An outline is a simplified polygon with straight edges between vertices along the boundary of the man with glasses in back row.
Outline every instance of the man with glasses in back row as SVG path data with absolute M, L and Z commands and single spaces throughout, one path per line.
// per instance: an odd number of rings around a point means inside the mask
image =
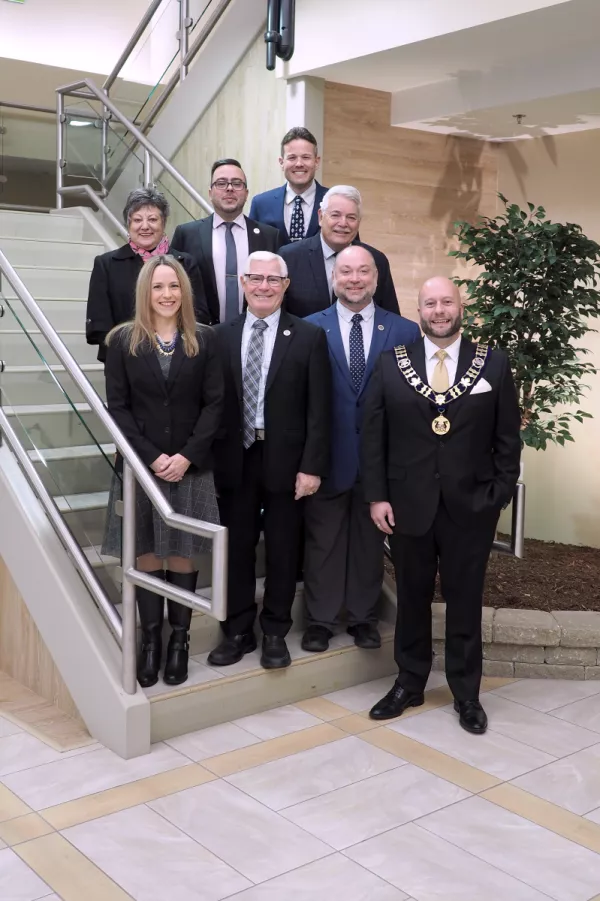
M 258 251 L 277 252 L 281 242 L 278 230 L 270 226 L 255 221 L 242 214 L 248 195 L 247 180 L 238 160 L 229 158 L 216 161 L 211 168 L 210 201 L 214 209 L 214 214 L 202 219 L 177 226 L 171 242 L 171 249 L 190 254 L 199 265 L 206 293 L 206 297 L 212 325 L 233 320 L 243 311 L 244 297 L 239 278 L 249 254 Z

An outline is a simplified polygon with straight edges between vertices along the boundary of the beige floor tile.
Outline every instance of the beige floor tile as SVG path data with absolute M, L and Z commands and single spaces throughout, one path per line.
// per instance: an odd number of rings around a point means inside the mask
M 22 731 L 20 727 L 6 718 L 1 716 L 0 717 L 0 738 L 7 737 L 18 733 Z
M 215 776 L 198 765 L 189 765 L 179 768 L 69 802 L 44 809 L 41 814 L 48 823 L 60 830 L 113 813 L 213 780 Z
M 497 785 L 500 780 L 478 769 L 426 745 L 386 728 L 381 728 L 364 734 L 362 740 L 395 754 L 405 760 L 414 764 L 427 771 L 459 786 L 474 794 Z
M 235 894 L 250 886 L 249 881 L 192 838 L 154 811 L 143 805 L 70 828 L 63 834 L 71 843 L 137 901 L 215 901 Z
M 235 901 L 327 901 L 331 899 L 342 898 L 346 901 L 410 901 L 405 893 L 393 887 L 340 854 L 333 854 L 244 891 L 235 897 Z
M 64 901 L 122 901 L 131 901 L 131 897 L 59 834 L 54 834 L 15 846 L 14 850 L 60 897 Z
M 403 765 L 405 764 L 395 756 L 362 741 L 357 737 L 349 736 L 342 740 L 296 754 L 293 761 L 293 778 L 290 778 L 290 762 L 287 758 L 262 765 L 247 771 L 226 777 L 226 781 L 272 809 L 279 810 Z
M 368 714 L 363 713 L 359 714 L 353 714 L 339 719 L 335 721 L 335 726 L 347 733 L 353 735 L 358 735 L 378 727 L 382 724 L 368 718 Z
M 22 731 L 0 739 L 0 777 L 61 760 L 61 753 L 55 750 L 38 738 Z
M 165 743 L 186 756 L 195 762 L 259 743 L 260 739 L 234 723 L 231 722 L 213 726 L 166 740 Z
M 149 806 L 168 820 L 175 826 L 193 838 L 252 882 L 262 882 L 330 854 L 331 848 L 234 787 L 222 781 L 212 783 L 151 802 Z
M 388 882 L 424 901 L 526 901 L 548 901 L 548 897 L 498 869 L 451 844 L 413 823 L 409 823 L 347 849 L 344 853 L 350 858 Z
M 495 732 L 490 728 L 485 735 L 472 736 L 460 727 L 457 715 L 440 710 L 433 710 L 415 718 L 404 721 L 400 718 L 391 724 L 388 728 L 438 750 L 504 781 L 511 779 L 551 762 L 555 759 L 550 755 Z
M 337 850 L 341 850 L 445 806 L 455 804 L 469 795 L 466 791 L 415 766 L 409 764 L 383 773 L 282 810 L 281 815 L 304 830 Z
M 354 713 L 359 713 L 369 709 L 391 689 L 395 678 L 389 676 L 326 694 L 324 698 Z
M 303 701 L 295 702 L 295 706 L 325 722 L 332 721 L 349 715 L 347 709 L 322 697 L 316 698 L 308 699 Z
M 238 719 L 233 722 L 261 740 L 268 740 L 319 725 L 321 721 L 316 717 L 292 705 L 286 705 L 270 710 Z
M 587 901 L 600 886 L 600 856 L 573 842 L 480 797 L 473 797 L 454 805 L 451 809 L 440 810 L 419 820 L 418 825 L 493 866 L 558 901 Z
M 522 789 L 576 814 L 582 815 L 590 812 L 600 805 L 600 780 L 598 776 L 600 769 L 600 743 L 593 747 L 580 751 L 514 780 L 513 784 Z
M 344 738 L 347 735 L 330 724 L 322 723 L 320 725 L 263 742 L 253 746 L 203 760 L 201 765 L 218 776 L 223 777 L 252 768 L 271 761 L 280 759 L 317 746 Z
M 600 733 L 600 695 L 597 694 L 590 697 L 578 700 L 554 710 L 553 715 L 558 718 L 576 725 L 582 726 L 597 733 Z
M 31 812 L 31 809 L 16 795 L 5 786 L 0 783 L 0 823 L 14 818 L 23 816 Z
M 11 849 L 0 850 L 0 897 L 5 901 L 37 901 L 37 899 L 46 898 L 51 890 Z
M 587 681 L 544 679 L 524 679 L 493 690 L 498 694 L 508 699 L 543 712 L 548 712 L 583 699 L 600 693 L 600 681 L 592 680 Z
M 482 793 L 481 797 L 496 804 L 549 830 L 600 854 L 600 825 L 588 819 L 572 813 L 542 798 L 536 796 L 514 785 L 505 784 Z
M 483 676 L 481 681 L 480 692 L 487 692 L 501 688 L 507 685 L 515 683 L 517 680 L 510 678 L 495 677 Z
M 8 845 L 13 845 L 49 834 L 53 831 L 50 825 L 36 813 L 32 813 L 24 816 L 18 817 L 0 824 L 0 838 Z

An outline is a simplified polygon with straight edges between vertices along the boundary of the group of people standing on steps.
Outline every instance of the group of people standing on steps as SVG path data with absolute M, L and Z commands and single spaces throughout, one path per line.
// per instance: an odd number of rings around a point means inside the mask
M 261 663 L 267 670 L 288 667 L 291 661 L 286 641 L 299 571 L 303 571 L 307 619 L 301 647 L 315 653 L 326 651 L 336 631 L 344 626 L 361 649 L 379 649 L 378 607 L 383 577 L 383 542 L 388 536 L 396 572 L 398 607 L 394 652 L 400 673 L 391 690 L 370 712 L 374 719 L 388 719 L 421 704 L 432 661 L 431 608 L 437 573 L 447 606 L 446 671 L 462 727 L 474 733 L 484 733 L 488 720 L 478 700 L 482 666 L 481 623 L 483 580 L 499 514 L 511 500 L 520 469 L 519 406 L 506 354 L 461 338 L 462 302 L 456 285 L 445 277 L 429 277 L 418 294 L 419 325 L 401 316 L 387 256 L 359 240 L 362 200 L 357 188 L 341 184 L 327 189 L 315 180 L 320 161 L 316 140 L 306 128 L 294 128 L 283 138 L 279 161 L 286 184 L 254 197 L 248 218 L 243 212 L 249 193 L 241 163 L 228 157 L 212 164 L 209 194 L 214 214 L 177 227 L 170 242 L 166 232 L 169 209 L 164 197 L 151 188 L 131 191 L 124 210 L 128 244 L 97 257 L 90 281 L 86 336 L 105 365 L 108 409 L 177 513 L 227 526 L 229 543 L 227 616 L 221 642 L 209 653 L 208 664 L 226 668 L 256 648 L 256 547 L 263 532 L 266 574 L 260 621 L 262 636 Z M 198 555 L 209 549 L 209 541 L 166 527 L 141 490 L 137 497 L 137 567 L 194 592 Z M 142 635 L 137 677 L 144 688 L 157 682 L 163 659 L 164 598 L 138 587 L 137 599 Z M 168 600 L 168 619 L 171 629 L 163 671 L 164 682 L 174 686 L 187 680 L 191 609 Z M 120 555 L 121 523 L 116 511 L 121 489 L 118 460 L 109 502 L 103 553 Z

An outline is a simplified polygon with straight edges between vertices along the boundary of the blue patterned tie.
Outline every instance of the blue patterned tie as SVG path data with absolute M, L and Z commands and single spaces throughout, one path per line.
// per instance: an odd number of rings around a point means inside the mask
M 245 449 L 249 448 L 255 441 L 256 418 L 258 405 L 259 391 L 264 348 L 264 332 L 269 326 L 264 320 L 257 319 L 253 324 L 246 360 L 243 382 L 243 403 L 244 423 L 243 444 Z
M 362 383 L 365 371 L 365 359 L 364 344 L 361 324 L 363 320 L 361 313 L 357 313 L 352 316 L 352 325 L 349 338 L 349 364 L 351 377 L 355 388 L 358 393 Z
M 292 213 L 290 228 L 290 241 L 298 241 L 304 239 L 304 216 L 302 204 L 303 203 L 301 195 L 297 195 L 294 201 L 294 205 Z

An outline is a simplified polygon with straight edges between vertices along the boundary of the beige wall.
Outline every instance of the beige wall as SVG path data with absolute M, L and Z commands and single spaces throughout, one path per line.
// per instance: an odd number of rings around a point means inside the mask
M 452 243 L 453 223 L 458 219 L 474 217 L 478 212 L 493 215 L 496 209 L 497 169 L 495 148 L 484 142 L 398 128 L 390 125 L 391 94 L 326 82 L 324 115 L 323 182 L 329 186 L 342 183 L 356 185 L 363 197 L 363 220 L 360 231 L 361 239 L 388 254 L 402 313 L 416 319 L 416 297 L 420 283 L 433 274 L 450 275 L 456 271 L 456 262 L 447 255 Z
M 529 537 L 600 547 L 600 479 L 598 475 L 598 463 L 600 443 L 600 375 L 587 380 L 591 389 L 581 406 L 596 418 L 572 426 L 575 443 L 564 448 L 551 446 L 545 452 L 524 451 L 525 479 L 528 492 L 526 530 Z M 589 237 L 600 242 L 600 205 L 598 199 L 598 162 L 600 158 L 600 130 L 500 145 L 499 158 L 499 188 L 508 199 L 521 205 L 526 201 L 544 206 L 551 219 L 579 223 Z M 587 359 L 600 367 L 600 335 L 588 335 L 583 343 L 594 352 Z
M 278 162 L 280 140 L 285 132 L 286 118 L 286 83 L 265 69 L 265 44 L 261 33 L 172 160 L 173 164 L 197 189 L 203 196 L 207 197 L 211 163 L 222 157 L 232 157 L 240 160 L 246 172 L 251 197 L 255 194 L 281 184 L 282 178 Z M 164 180 L 175 196 L 184 197 L 167 175 Z M 183 211 L 173 210 L 173 225 L 182 220 Z M 186 198 L 186 204 L 195 216 L 199 213 Z

